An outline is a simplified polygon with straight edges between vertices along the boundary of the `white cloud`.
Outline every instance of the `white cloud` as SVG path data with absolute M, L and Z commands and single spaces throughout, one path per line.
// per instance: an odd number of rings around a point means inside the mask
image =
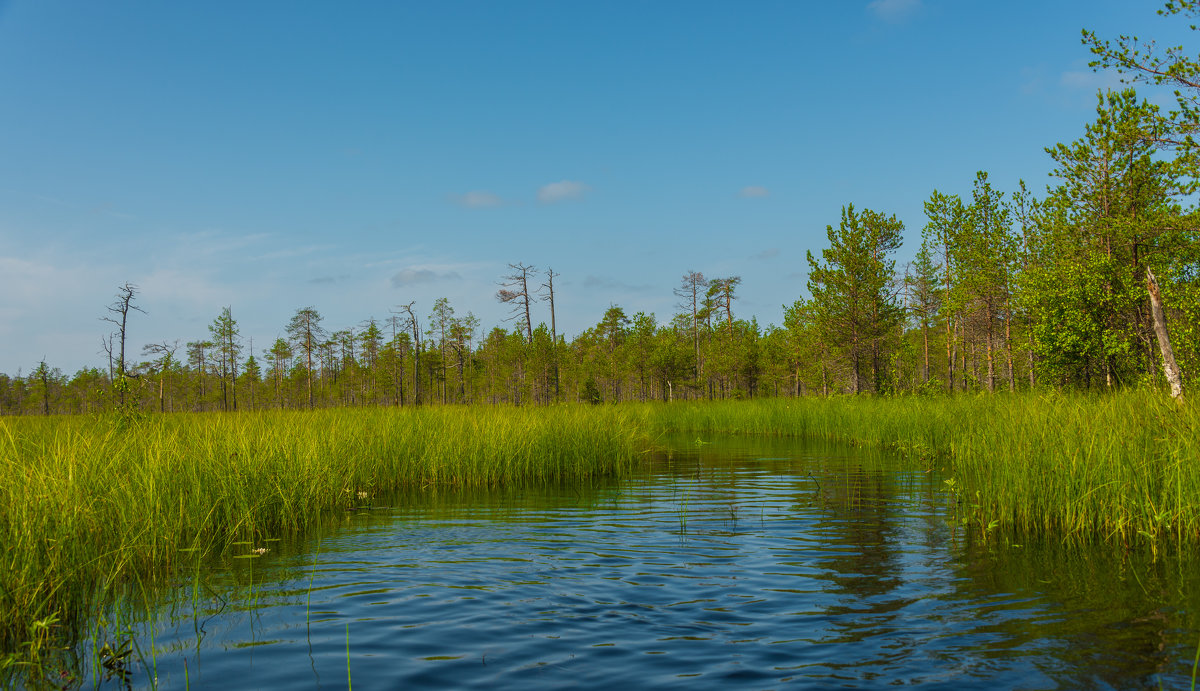
M 69 296 L 73 291 L 77 295 L 82 294 L 86 284 L 78 279 L 77 267 L 59 267 L 15 257 L 0 256 L 0 290 L 5 296 L 5 305 L 1 308 L 6 321 L 16 315 L 34 312 L 49 304 L 51 299 Z M 65 284 L 71 286 L 66 290 L 62 289 Z M 50 293 L 58 293 L 51 298 Z
M 318 245 L 310 245 L 291 247 L 275 251 L 268 252 L 259 256 L 258 260 L 267 260 L 288 259 L 320 253 L 328 253 L 336 247 L 328 244 Z
M 550 204 L 562 201 L 582 198 L 589 188 L 583 182 L 564 180 L 545 185 L 540 188 L 537 195 L 538 201 L 544 204 Z
M 631 284 L 605 277 L 593 275 L 587 275 L 583 282 L 583 286 L 586 290 L 591 291 L 601 290 L 613 292 L 642 293 L 654 291 L 654 287 L 648 284 Z
M 244 300 L 244 287 L 233 286 L 215 274 L 212 266 L 196 265 L 175 268 L 161 267 L 153 269 L 136 283 L 143 300 L 170 310 L 193 310 L 200 315 L 211 311 L 215 313 L 221 306 Z
M 1020 87 L 1021 93 L 1028 95 L 1037 93 L 1043 89 L 1045 80 L 1044 75 L 1044 67 L 1039 65 L 1035 67 L 1025 67 L 1021 68 L 1020 73 L 1021 83 Z
M 1074 90 L 1084 90 L 1090 92 L 1105 89 L 1118 89 L 1123 86 L 1120 75 L 1112 71 L 1096 72 L 1089 70 L 1070 70 L 1060 73 L 1060 85 L 1066 88 Z
M 396 288 L 426 283 L 430 283 L 442 280 L 457 280 L 462 277 L 455 271 L 448 271 L 440 273 L 430 268 L 416 267 L 408 267 L 394 274 L 390 279 L 391 285 Z
M 899 23 L 917 11 L 921 6 L 921 0 L 874 0 L 866 6 L 878 18 L 889 23 Z
M 109 330 L 98 318 L 105 315 L 105 306 L 113 301 L 116 286 L 122 282 L 108 269 L 62 256 L 29 259 L 0 255 L 0 293 L 6 297 L 0 304 L 0 343 L 4 344 L 0 372 L 15 374 L 18 369 L 28 370 L 44 357 L 50 365 L 71 373 L 86 360 L 73 351 L 86 351 L 89 362 L 98 348 L 99 335 Z M 135 276 L 133 282 L 141 286 Z
M 259 233 L 237 234 L 215 229 L 180 234 L 168 240 L 173 240 L 172 248 L 187 265 L 193 264 L 198 256 L 209 256 L 235 253 L 240 254 L 248 248 L 267 244 L 273 239 L 270 233 Z
M 764 260 L 768 260 L 773 259 L 779 256 L 780 252 L 779 248 L 774 247 L 770 248 L 751 256 L 751 259 Z
M 767 188 L 760 186 L 746 186 L 741 189 L 740 196 L 744 198 L 764 198 L 769 196 L 770 192 Z
M 308 279 L 307 283 L 314 285 L 331 285 L 342 281 L 349 280 L 351 276 L 343 274 L 344 275 L 332 276 L 322 276 Z
M 452 200 L 459 205 L 468 208 L 487 208 L 501 206 L 504 202 L 500 197 L 488 191 L 482 190 L 475 190 L 462 195 L 453 196 Z

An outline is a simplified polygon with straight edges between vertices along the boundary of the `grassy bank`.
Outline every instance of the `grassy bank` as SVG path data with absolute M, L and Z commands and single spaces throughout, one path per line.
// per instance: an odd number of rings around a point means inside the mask
M 372 493 L 433 484 L 475 486 L 525 482 L 572 482 L 626 472 L 642 448 L 644 423 L 632 421 L 633 410 L 617 408 L 510 409 L 482 407 L 409 410 L 377 409 L 156 416 L 121 424 L 113 417 L 0 418 L 0 646 L 0 658 L 47 637 L 55 624 L 69 627 L 91 599 L 107 590 L 106 584 L 133 577 L 146 578 L 170 569 L 189 550 L 302 529 L 322 512 L 369 503 Z
M 56 624 L 67 631 L 113 583 L 152 578 L 173 568 L 189 550 L 223 548 L 232 543 L 303 530 L 323 513 L 369 503 L 373 493 L 436 485 L 480 487 L 512 483 L 574 482 L 626 473 L 659 433 L 783 435 L 841 441 L 900 450 L 914 465 L 942 470 L 959 498 L 959 517 L 984 530 L 1030 531 L 1075 540 L 1200 542 L 1200 409 L 1195 405 L 1177 406 L 1147 391 L 1100 397 L 1056 394 L 892 398 L 850 397 L 690 404 L 524 408 L 341 409 L 324 411 L 152 416 L 124 424 L 111 417 L 0 418 L 0 618 L 0 662 L 36 658 L 36 647 L 52 639 Z
M 662 429 L 711 434 L 732 433 L 770 434 L 835 440 L 894 448 L 925 467 L 939 467 L 951 478 L 947 488 L 960 494 L 960 515 L 981 527 L 1052 533 L 1065 539 L 1131 541 L 1168 539 L 1200 542 L 1200 408 L 1193 403 L 1180 406 L 1153 392 L 1137 391 L 1104 396 L 1067 395 L 1056 393 L 944 397 L 852 398 L 777 400 L 655 408 L 652 424 Z

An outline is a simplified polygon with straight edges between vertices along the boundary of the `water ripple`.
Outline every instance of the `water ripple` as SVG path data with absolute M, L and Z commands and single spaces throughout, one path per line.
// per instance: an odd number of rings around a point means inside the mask
M 465 494 L 424 502 L 409 497 L 349 517 L 331 533 L 280 549 L 254 565 L 214 573 L 212 585 L 231 605 L 219 611 L 175 606 L 152 623 L 159 688 L 183 688 L 185 676 L 195 688 L 344 688 L 349 663 L 355 688 L 638 688 L 684 686 L 863 688 L 909 683 L 931 688 L 1157 687 L 1157 681 L 1180 682 L 1194 631 L 1195 589 L 1171 582 L 1185 596 L 1138 624 L 1145 606 L 1121 618 L 1104 598 L 1130 589 L 1116 574 L 1098 582 L 1094 567 L 1080 583 L 1045 582 L 1044 559 L 1055 559 L 1056 549 L 983 544 L 955 530 L 937 475 L 857 463 L 843 455 L 746 449 L 736 452 L 683 453 L 623 486 Z M 205 614 L 203 637 L 195 621 Z

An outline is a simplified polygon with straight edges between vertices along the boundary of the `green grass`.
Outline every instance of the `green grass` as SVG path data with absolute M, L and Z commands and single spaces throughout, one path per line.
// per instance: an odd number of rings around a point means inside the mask
M 630 409 L 565 407 L 530 409 L 478 408 L 380 409 L 153 416 L 130 422 L 109 417 L 0 418 L 0 649 L 0 667 L 36 658 L 52 637 L 43 630 L 50 625 L 76 629 L 90 606 L 120 581 L 164 574 L 187 558 L 234 541 L 301 531 L 325 512 L 368 504 L 373 493 L 422 486 L 479 486 L 519 483 L 573 482 L 626 472 L 647 443 L 640 436 L 645 428 Z
M 1151 392 L 1134 391 L 1102 397 L 1052 393 L 942 397 L 845 397 L 713 403 L 531 408 L 464 407 L 164 415 L 126 421 L 111 417 L 0 418 L 0 681 L 16 666 L 32 664 L 85 628 L 86 619 L 118 585 L 149 582 L 231 542 L 302 533 L 331 512 L 369 503 L 373 494 L 433 487 L 484 487 L 511 484 L 575 483 L 626 474 L 660 434 L 771 434 L 831 440 L 896 450 L 918 467 L 942 471 L 958 499 L 958 518 L 986 535 L 995 530 L 1034 533 L 1081 541 L 1200 543 L 1200 407 L 1174 404 Z
M 981 528 L 1053 534 L 1065 540 L 1106 540 L 1122 543 L 1169 540 L 1200 543 L 1200 408 L 1193 404 L 1179 405 L 1154 392 L 1134 391 L 1105 396 L 1046 393 L 1014 395 L 968 395 L 953 397 L 849 397 L 721 403 L 658 408 L 651 421 L 657 428 L 692 433 L 770 434 L 834 440 L 894 449 L 925 468 L 937 468 L 950 478 L 947 489 L 958 493 L 960 518 Z

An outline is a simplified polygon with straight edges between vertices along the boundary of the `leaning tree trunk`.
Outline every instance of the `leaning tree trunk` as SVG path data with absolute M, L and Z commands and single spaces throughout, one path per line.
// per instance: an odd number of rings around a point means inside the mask
M 1183 391 L 1182 378 L 1169 340 L 1159 287 L 1151 269 L 1146 266 L 1147 287 L 1150 298 L 1154 329 L 1162 356 L 1164 373 L 1171 388 L 1171 396 L 1178 400 L 1182 399 Z

